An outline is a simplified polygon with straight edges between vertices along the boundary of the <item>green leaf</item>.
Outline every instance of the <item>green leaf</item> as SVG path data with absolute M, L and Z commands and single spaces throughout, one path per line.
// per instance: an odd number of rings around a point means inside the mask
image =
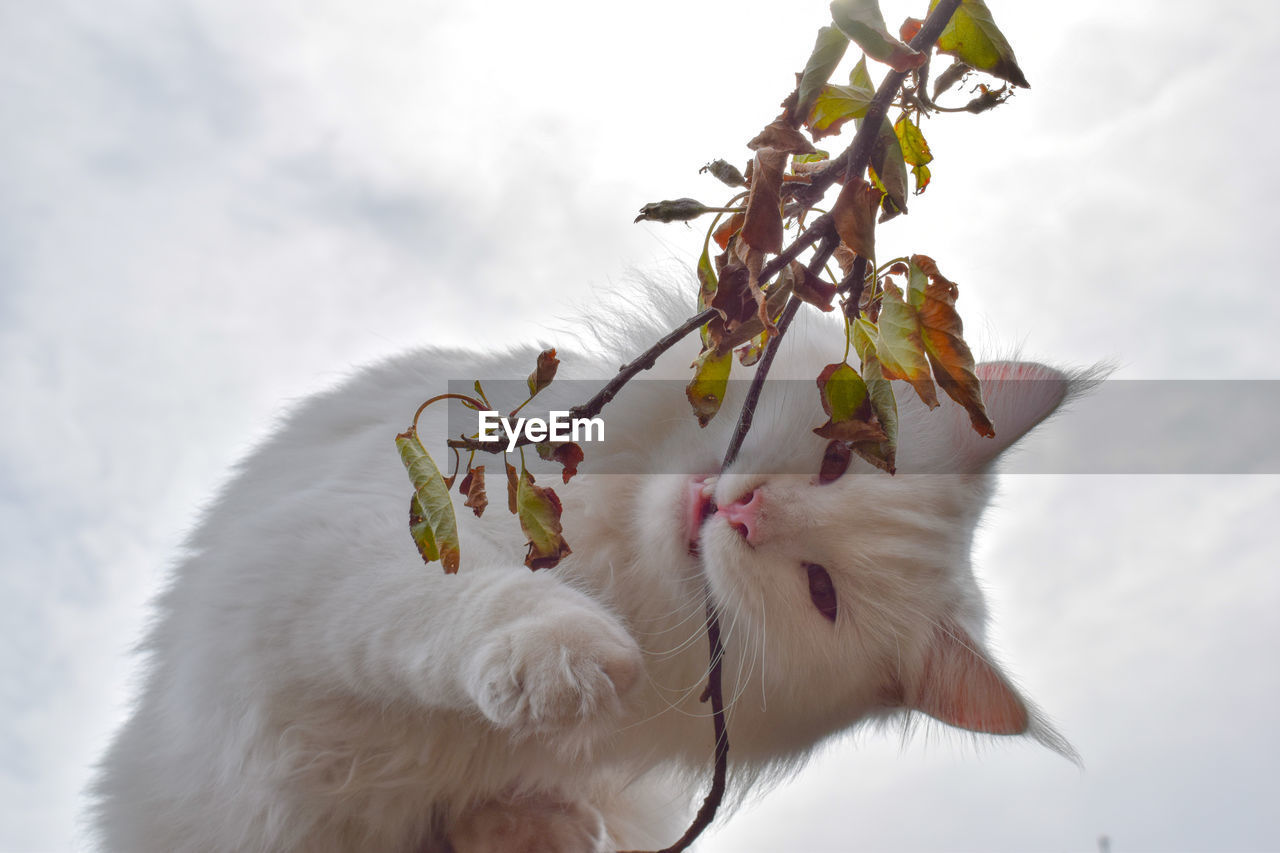
M 807 118 L 816 100 L 845 53 L 849 42 L 848 38 L 835 27 L 822 27 L 819 31 L 814 48 L 799 81 L 797 88 L 797 103 L 794 115 L 803 120 Z
M 881 222 L 907 210 L 907 202 L 908 190 L 906 165 L 903 151 L 893 126 L 886 117 L 882 122 L 880 130 L 873 144 L 870 160 L 870 167 L 876 179 L 874 183 L 886 192 L 886 199 L 881 203 L 884 214 L 881 218 Z
M 699 290 L 697 306 L 699 314 L 712 304 L 718 285 L 718 280 L 710 254 L 710 233 L 704 243 L 704 247 L 696 268 L 699 282 Z M 710 322 L 700 327 L 700 334 L 704 348 L 709 347 L 711 340 Z
M 1012 48 L 994 22 L 990 11 L 983 0 L 963 0 L 937 41 L 938 51 L 952 55 L 971 66 L 1023 88 L 1029 88 L 1029 84 L 1017 63 Z M 930 11 L 937 5 L 938 0 L 931 0 Z
M 920 67 L 927 59 L 927 55 L 908 46 L 889 33 L 877 0 L 833 0 L 830 6 L 833 22 L 870 57 L 890 65 L 896 71 L 907 71 Z
M 927 165 L 933 158 L 926 141 L 918 126 L 909 119 L 905 114 L 893 125 L 905 163 L 911 166 L 916 182 L 916 194 L 922 193 L 928 184 L 930 177 Z
M 537 486 L 528 470 L 522 470 L 516 494 L 517 513 L 521 527 L 528 539 L 528 550 L 524 563 L 532 570 L 554 567 L 564 557 L 570 554 L 571 550 L 563 537 L 561 524 L 562 506 L 558 497 L 552 489 Z
M 877 420 L 869 400 L 867 387 L 862 378 L 849 364 L 843 363 L 828 364 L 816 379 L 823 407 L 829 417 L 828 422 L 813 430 L 820 437 L 854 443 L 883 441 L 886 437 Z
M 864 117 L 876 92 L 867 70 L 865 57 L 860 57 L 850 75 L 849 86 L 829 85 L 823 87 L 805 121 L 815 141 L 824 137 L 838 133 L 845 122 Z
M 410 533 L 425 563 L 440 560 L 446 573 L 457 573 L 460 557 L 459 540 L 454 510 L 448 488 L 440 471 L 423 446 L 413 427 L 396 437 L 396 444 L 414 489 L 410 505 Z
M 915 308 L 903 301 L 902 291 L 887 278 L 883 282 L 883 297 L 878 322 L 876 350 L 885 378 L 908 381 L 926 405 L 931 408 L 939 406 L 927 359 Z
M 686 395 L 692 407 L 701 427 L 705 427 L 716 414 L 723 403 L 732 366 L 732 352 L 719 353 L 710 349 L 702 352 L 693 363 L 694 376 L 686 388 Z
M 884 375 L 882 366 L 876 352 L 877 328 L 864 318 L 858 318 L 853 325 L 852 333 L 853 345 L 860 358 L 862 374 L 874 412 L 886 436 L 886 440 L 875 444 L 869 443 L 854 448 L 864 459 L 892 474 L 896 468 L 896 452 L 898 437 L 898 417 L 895 397 L 891 383 Z

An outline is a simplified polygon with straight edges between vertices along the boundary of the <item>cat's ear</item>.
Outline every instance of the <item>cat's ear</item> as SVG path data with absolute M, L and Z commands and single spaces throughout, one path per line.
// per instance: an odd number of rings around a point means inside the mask
M 1056 410 L 1068 396 L 1071 386 L 1069 378 L 1058 370 L 1036 363 L 1005 361 L 984 363 L 977 366 L 976 372 L 980 380 L 985 407 L 995 427 L 995 437 L 981 437 L 969 427 L 967 417 L 957 413 L 958 424 L 957 449 L 966 469 L 975 470 L 986 466 Z
M 919 711 L 950 725 L 971 731 L 999 735 L 1025 734 L 1032 727 L 1033 715 L 1026 703 L 995 664 L 989 660 L 964 630 L 952 623 L 937 627 L 916 673 L 902 673 L 901 705 Z

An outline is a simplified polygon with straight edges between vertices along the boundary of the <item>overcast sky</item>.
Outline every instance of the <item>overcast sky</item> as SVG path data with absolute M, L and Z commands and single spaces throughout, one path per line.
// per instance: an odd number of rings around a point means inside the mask
M 82 848 L 80 788 L 128 704 L 135 670 L 129 655 L 175 548 L 231 465 L 294 399 L 336 381 L 354 365 L 417 343 L 541 338 L 629 275 L 695 261 L 700 230 L 630 222 L 643 202 L 687 195 L 718 202 L 720 186 L 696 168 L 716 156 L 745 160 L 743 142 L 774 115 L 826 17 L 826 3 L 740 0 L 446 4 L 424 0 L 41 0 L 0 6 L 0 525 L 0 852 Z M 979 571 L 991 593 L 1001 656 L 1084 756 L 1083 771 L 1037 746 L 899 741 L 871 732 L 829 750 L 793 783 L 725 825 L 702 851 L 1092 850 L 1105 832 L 1115 851 L 1280 850 L 1277 756 L 1280 477 L 1272 476 L 1040 476 L 1008 475 L 978 544 Z M 1271 269 L 1276 227 L 1279 4 L 1077 0 L 1056 4 L 990 0 L 1033 88 L 989 116 L 941 116 L 924 127 L 937 158 L 931 189 L 879 236 L 882 252 L 926 251 L 961 285 L 960 310 L 978 347 L 1080 366 L 1110 359 L 1127 379 L 1277 379 L 1279 292 Z M 884 1 L 893 23 L 927 5 Z M 1161 422 L 1124 423 L 1114 428 L 1161 436 Z

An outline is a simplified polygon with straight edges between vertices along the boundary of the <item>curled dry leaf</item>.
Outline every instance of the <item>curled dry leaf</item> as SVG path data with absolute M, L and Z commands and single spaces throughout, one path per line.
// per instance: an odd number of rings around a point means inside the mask
M 935 79 L 932 92 L 935 101 L 943 93 L 961 81 L 965 75 L 973 70 L 971 66 L 957 58 Z
M 718 352 L 712 348 L 702 352 L 693 363 L 694 376 L 686 388 L 686 394 L 701 427 L 705 427 L 716 414 L 724 401 L 732 365 L 732 352 Z
M 507 479 L 507 486 L 508 508 L 510 513 L 514 515 L 518 513 L 517 500 L 517 495 L 519 483 L 519 476 L 517 470 L 509 463 L 504 462 Z
M 840 30 L 863 49 L 867 56 L 887 64 L 896 71 L 903 72 L 918 68 L 927 61 L 928 55 L 912 48 L 891 35 L 888 31 L 877 0 L 834 0 L 830 7 L 833 21 Z
M 794 261 L 781 272 L 780 280 L 788 283 L 797 298 L 826 312 L 834 310 L 833 301 L 837 292 L 837 287 L 811 271 L 804 264 Z
M 527 382 L 531 397 L 535 395 L 550 384 L 554 379 L 560 362 L 556 356 L 556 351 L 553 347 L 542 352 L 538 355 L 535 370 L 529 375 Z
M 476 517 L 481 517 L 488 503 L 485 487 L 485 466 L 481 465 L 469 469 L 460 484 L 459 491 L 466 496 L 464 506 L 472 509 Z
M 528 539 L 528 549 L 525 560 L 526 566 L 533 570 L 554 567 L 564 557 L 571 553 L 571 549 L 563 537 L 561 524 L 562 506 L 558 497 L 552 489 L 537 486 L 532 475 L 527 470 L 521 472 L 516 497 L 517 513 L 521 527 Z
M 920 291 L 911 291 L 910 296 L 918 315 L 921 337 L 937 383 L 954 400 L 965 408 L 975 431 L 989 438 L 995 435 L 994 427 L 982 401 L 980 383 L 976 375 L 974 358 L 963 338 L 963 326 L 955 307 L 958 290 L 955 284 L 940 274 L 934 261 L 927 256 L 915 255 L 910 262 L 928 277 L 928 284 Z
M 396 436 L 396 445 L 414 489 L 410 504 L 410 530 L 412 538 L 425 563 L 440 560 L 446 573 L 456 573 L 460 563 L 459 539 L 454 511 L 448 488 L 440 471 L 421 443 L 415 429 L 411 428 Z
M 831 211 L 832 220 L 843 243 L 856 253 L 869 260 L 875 259 L 875 221 L 882 194 L 864 180 L 859 178 L 847 181 L 842 188 Z
M 562 479 L 566 485 L 578 472 L 578 467 L 584 458 L 584 452 L 579 444 L 572 442 L 566 442 L 555 444 L 548 442 L 536 444 L 536 449 L 540 457 L 545 460 L 559 462 L 562 466 Z
M 768 125 L 746 145 L 752 151 L 770 148 L 789 154 L 810 154 L 816 151 L 813 145 L 804 135 L 781 119 L 778 119 Z
M 783 224 L 781 212 L 781 194 L 782 176 L 788 153 L 774 148 L 762 148 L 756 152 L 753 162 L 751 185 L 741 236 L 746 245 L 759 251 L 776 254 L 781 251 L 783 240 Z
M 708 172 L 723 183 L 731 187 L 746 187 L 746 181 L 741 171 L 728 162 L 722 159 L 718 159 L 699 168 L 699 173 Z
M 708 207 L 692 198 L 682 198 L 646 204 L 642 207 L 634 222 L 647 221 L 654 221 L 666 223 L 677 221 L 686 221 L 694 219 L 709 211 Z
M 842 441 L 831 440 L 826 447 L 820 467 L 819 478 L 819 483 L 824 484 L 832 482 L 836 480 L 845 473 L 851 460 L 852 452 L 848 444 Z

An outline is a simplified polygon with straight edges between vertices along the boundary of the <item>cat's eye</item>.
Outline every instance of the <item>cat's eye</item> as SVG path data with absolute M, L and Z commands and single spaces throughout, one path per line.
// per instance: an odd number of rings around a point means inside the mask
M 811 563 L 805 563 L 808 579 L 809 592 L 812 602 L 821 614 L 830 621 L 835 622 L 837 611 L 837 598 L 835 589 L 829 574 L 823 566 Z

